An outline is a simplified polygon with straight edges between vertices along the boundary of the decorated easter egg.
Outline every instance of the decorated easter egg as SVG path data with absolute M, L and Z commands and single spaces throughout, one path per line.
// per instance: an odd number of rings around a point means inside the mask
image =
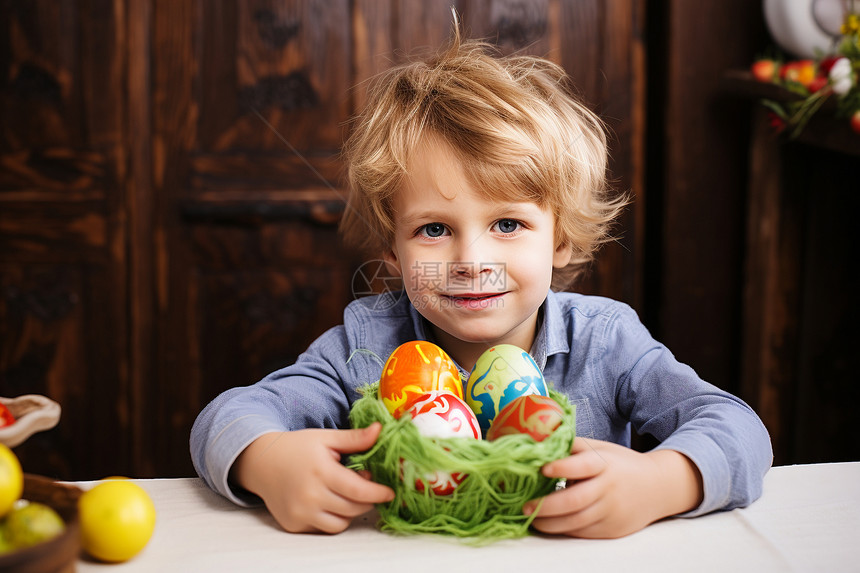
M 428 341 L 411 341 L 401 345 L 393 351 L 384 365 L 379 382 L 379 396 L 388 410 L 395 418 L 399 418 L 409 407 L 414 400 L 425 393 L 433 391 L 447 391 L 462 399 L 463 395 L 462 383 L 458 369 L 452 359 L 438 346 Z
M 549 397 L 538 395 L 524 395 L 516 398 L 501 410 L 492 423 L 487 433 L 487 439 L 491 441 L 507 435 L 516 434 L 527 434 L 539 442 L 545 439 L 554 432 L 563 421 L 563 411 L 556 401 Z
M 432 391 L 421 396 L 412 402 L 408 412 L 412 417 L 412 421 L 422 435 L 429 437 L 443 438 L 456 437 L 481 438 L 481 430 L 476 416 L 464 400 L 450 392 L 444 391 Z
M 469 439 L 481 439 L 480 427 L 477 419 L 469 407 L 462 399 L 447 391 L 432 391 L 414 400 L 407 414 L 412 416 L 412 421 L 423 436 L 433 438 L 448 438 L 457 437 Z M 416 489 L 424 490 L 424 481 L 436 495 L 450 495 L 465 478 L 465 474 L 457 472 L 436 471 L 423 475 L 424 480 L 416 480 Z
M 479 357 L 466 385 L 465 400 L 475 413 L 483 432 L 488 430 L 493 420 L 500 411 L 517 397 L 525 395 L 537 395 L 548 396 L 548 390 L 541 371 L 528 352 L 514 345 L 505 344 L 491 347 Z

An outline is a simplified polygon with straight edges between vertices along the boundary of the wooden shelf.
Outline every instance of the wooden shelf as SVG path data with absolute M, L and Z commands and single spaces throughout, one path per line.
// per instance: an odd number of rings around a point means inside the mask
M 836 103 L 833 98 L 829 98 L 799 136 L 792 140 L 785 137 L 785 141 L 794 141 L 860 157 L 860 134 L 855 133 L 850 127 L 848 119 L 835 117 Z M 793 93 L 775 84 L 756 81 L 750 72 L 741 70 L 730 70 L 722 77 L 722 84 L 725 92 L 747 99 L 754 100 L 769 99 L 780 102 L 796 101 L 802 99 L 799 95 Z

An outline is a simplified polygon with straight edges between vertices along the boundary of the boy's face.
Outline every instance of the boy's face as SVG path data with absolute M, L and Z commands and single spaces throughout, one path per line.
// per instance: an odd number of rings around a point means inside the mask
M 449 147 L 435 139 L 432 144 L 424 145 L 410 165 L 410 176 L 393 199 L 395 237 L 388 259 L 401 273 L 406 291 L 413 305 L 433 325 L 436 338 L 463 366 L 469 368 L 477 354 L 494 344 L 509 343 L 529 350 L 535 335 L 538 309 L 544 300 L 551 283 L 553 266 L 563 267 L 570 261 L 570 248 L 554 246 L 554 218 L 551 212 L 531 202 L 498 202 L 485 198 L 470 185 L 460 162 Z

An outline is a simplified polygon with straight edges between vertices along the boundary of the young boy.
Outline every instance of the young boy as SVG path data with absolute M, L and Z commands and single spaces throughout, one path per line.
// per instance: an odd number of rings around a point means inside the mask
M 401 343 L 416 339 L 432 340 L 451 354 L 465 379 L 482 351 L 505 342 L 528 349 L 548 380 L 577 406 L 577 437 L 570 456 L 543 466 L 544 475 L 567 478 L 568 488 L 548 495 L 532 525 L 539 531 L 585 537 L 619 537 L 671 515 L 693 516 L 749 504 L 761 494 L 762 480 L 772 461 L 769 437 L 757 415 L 740 400 L 705 382 L 651 337 L 630 307 L 607 299 L 550 290 L 567 285 L 607 237 L 607 228 L 624 204 L 606 191 L 606 139 L 599 119 L 570 95 L 564 71 L 552 63 L 532 57 L 491 58 L 485 45 L 461 41 L 457 34 L 448 50 L 431 60 L 389 70 L 377 83 L 346 147 L 351 196 L 342 226 L 346 240 L 381 254 L 403 277 L 406 297 L 393 292 L 349 304 L 342 324 L 321 335 L 296 362 L 252 386 L 225 391 L 203 410 L 192 429 L 191 448 L 196 470 L 209 486 L 242 506 L 262 501 L 287 532 L 339 532 L 375 504 L 392 500 L 392 490 L 342 466 L 340 456 L 369 449 L 378 437 L 379 425 L 349 431 L 347 415 L 361 385 L 379 379 L 382 364 L 364 349 L 384 359 Z M 655 436 L 661 445 L 646 454 L 629 449 L 630 428 Z M 536 499 L 523 512 L 535 511 Z

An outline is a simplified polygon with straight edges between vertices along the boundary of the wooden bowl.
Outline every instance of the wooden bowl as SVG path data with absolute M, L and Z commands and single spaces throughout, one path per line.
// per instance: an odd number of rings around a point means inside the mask
M 7 407 L 16 420 L 13 424 L 0 429 L 0 442 L 11 448 L 20 444 L 35 433 L 53 428 L 58 423 L 61 413 L 61 408 L 58 403 L 42 395 L 30 394 L 12 398 L 0 397 L 0 401 Z
M 78 487 L 59 483 L 44 477 L 30 474 L 24 474 L 24 489 L 22 497 L 30 501 L 42 503 L 51 507 L 63 518 L 66 528 L 61 534 L 40 544 L 10 553 L 0 555 L 0 571 L 12 573 L 73 573 L 81 550 L 77 501 L 83 491 Z

